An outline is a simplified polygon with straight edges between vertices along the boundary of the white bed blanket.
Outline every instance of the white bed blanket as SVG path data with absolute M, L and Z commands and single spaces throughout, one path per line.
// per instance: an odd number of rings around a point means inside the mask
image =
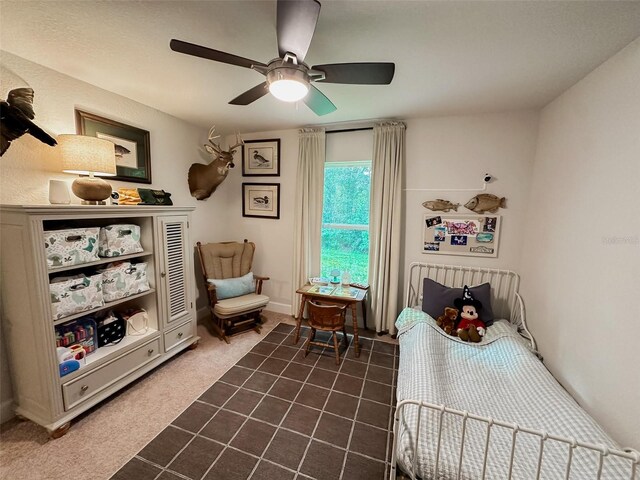
M 620 449 L 550 374 L 511 325 L 505 320 L 496 321 L 479 344 L 470 344 L 445 334 L 430 316 L 416 309 L 406 308 L 395 323 L 399 331 L 400 355 L 397 400 L 411 399 L 438 404 L 557 435 Z M 445 480 L 457 478 L 462 419 L 449 414 L 444 416 L 438 474 L 434 472 L 438 414 L 424 408 L 421 422 L 416 474 L 419 478 Z M 460 479 L 481 479 L 481 475 L 487 426 L 475 421 L 468 421 Z M 512 441 L 511 431 L 494 425 L 491 432 L 486 479 L 507 479 Z M 539 437 L 520 433 L 516 445 L 513 479 L 534 479 L 539 455 Z M 396 451 L 398 465 L 406 472 L 410 472 L 418 411 L 418 406 L 407 405 L 401 420 Z M 547 441 L 543 450 L 542 479 L 564 479 L 569 449 L 566 445 L 555 441 Z M 598 464 L 598 454 L 579 448 L 574 451 L 570 479 L 595 478 Z M 630 478 L 631 463 L 627 460 L 609 456 L 605 458 L 602 479 Z

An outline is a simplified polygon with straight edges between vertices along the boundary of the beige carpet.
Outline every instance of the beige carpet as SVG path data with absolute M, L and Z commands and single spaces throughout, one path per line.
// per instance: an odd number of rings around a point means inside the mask
M 185 351 L 74 421 L 69 432 L 59 440 L 50 440 L 45 429 L 30 422 L 13 420 L 3 425 L 0 443 L 0 479 L 56 479 L 80 477 L 107 479 L 138 452 L 231 367 L 280 322 L 293 323 L 293 319 L 287 315 L 265 312 L 264 335 L 249 332 L 233 337 L 230 346 L 214 337 L 205 325 L 198 325 L 198 334 L 201 338 L 199 347 L 192 351 Z

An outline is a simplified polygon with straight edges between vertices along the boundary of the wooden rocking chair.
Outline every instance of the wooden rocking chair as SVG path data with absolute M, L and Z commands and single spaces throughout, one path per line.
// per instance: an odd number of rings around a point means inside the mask
M 213 323 L 213 327 L 217 335 L 226 342 L 230 343 L 228 337 L 237 333 L 252 329 L 260 334 L 261 322 L 260 313 L 270 300 L 269 297 L 261 294 L 263 281 L 269 280 L 269 277 L 254 275 L 255 291 L 241 295 L 227 298 L 219 299 L 216 292 L 217 287 L 211 283 L 210 279 L 220 280 L 235 279 L 243 276 L 250 272 L 256 244 L 245 239 L 243 243 L 235 242 L 227 242 L 202 244 L 197 241 L 197 248 L 208 292 Z

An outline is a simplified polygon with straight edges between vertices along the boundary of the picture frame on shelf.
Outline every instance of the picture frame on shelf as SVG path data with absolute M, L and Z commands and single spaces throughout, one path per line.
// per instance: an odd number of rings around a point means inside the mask
M 108 179 L 128 182 L 150 184 L 151 181 L 150 132 L 145 130 L 87 112 L 75 108 L 76 130 L 78 134 L 106 139 L 114 143 L 116 154 L 116 169 L 117 175 Z
M 243 183 L 242 186 L 243 202 L 242 200 L 243 217 L 248 217 L 280 219 L 280 183 Z
M 242 175 L 247 177 L 256 176 L 280 176 L 280 139 L 268 139 L 266 140 L 257 140 L 245 141 L 242 150 Z

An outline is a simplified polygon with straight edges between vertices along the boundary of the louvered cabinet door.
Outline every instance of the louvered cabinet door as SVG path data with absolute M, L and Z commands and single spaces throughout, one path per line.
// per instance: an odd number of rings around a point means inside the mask
M 191 286 L 190 263 L 187 250 L 188 228 L 188 218 L 184 216 L 169 216 L 158 218 L 160 234 L 161 253 L 160 262 L 160 273 L 163 304 L 167 325 L 184 319 L 191 314 L 192 303 L 191 294 Z

